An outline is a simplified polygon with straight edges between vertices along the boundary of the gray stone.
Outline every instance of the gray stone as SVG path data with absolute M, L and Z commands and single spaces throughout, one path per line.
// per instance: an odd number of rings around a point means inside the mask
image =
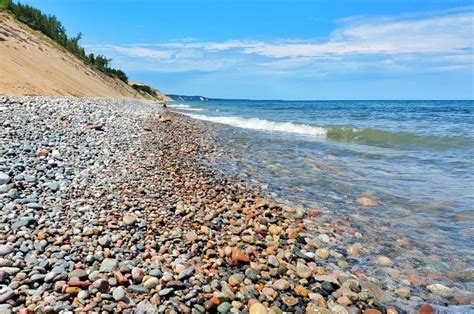
M 0 256 L 4 256 L 11 253 L 12 251 L 13 253 L 14 248 L 12 246 L 8 245 L 0 245 Z
M 88 277 L 88 275 L 86 271 L 82 269 L 76 269 L 72 271 L 68 274 L 69 276 L 69 278 L 76 277 L 80 279 L 83 279 Z
M 4 286 L 0 286 L 0 304 L 3 303 L 4 303 L 9 300 L 14 298 L 15 297 L 15 293 L 14 292 L 10 287 Z
M 119 264 L 117 260 L 109 258 L 105 258 L 101 264 L 100 269 L 101 272 L 112 272 L 116 270 Z
M 35 209 L 44 209 L 43 205 L 42 205 L 38 203 L 29 203 L 26 205 L 28 208 Z
M 53 192 L 54 192 L 58 191 L 60 187 L 58 182 L 54 181 L 48 183 L 48 188 Z
M 160 269 L 152 269 L 149 273 L 149 275 L 154 277 L 161 278 L 163 274 Z
M 222 303 L 217 307 L 217 311 L 220 313 L 228 313 L 230 310 L 232 306 L 231 305 L 229 302 L 224 302 Z
M 427 288 L 429 290 L 433 293 L 447 298 L 453 296 L 454 294 L 454 290 L 451 288 L 441 284 L 430 284 L 432 285 L 428 285 Z
M 145 300 L 138 303 L 134 312 L 134 313 L 141 314 L 158 313 L 159 311 L 157 307 L 157 306 L 146 300 Z
M 270 266 L 277 267 L 279 266 L 279 263 L 277 259 L 274 255 L 270 255 L 268 259 L 268 263 Z
M 83 301 L 89 298 L 89 294 L 87 290 L 81 290 L 78 294 L 77 296 L 79 300 Z
M 130 285 L 127 289 L 129 292 L 142 294 L 149 293 L 149 289 L 146 288 L 142 285 Z
M 160 296 L 167 296 L 173 292 L 175 290 L 171 288 L 166 288 L 159 291 L 159 293 Z
M 0 172 L 0 185 L 6 184 L 11 180 L 10 176 L 3 172 Z
M 2 267 L 1 266 L 0 271 L 3 271 L 11 276 L 14 275 L 16 275 L 20 270 L 20 268 L 14 267 Z
M 120 301 L 125 299 L 126 298 L 125 289 L 124 291 L 123 287 L 118 287 L 113 291 L 112 295 L 115 301 Z
M 14 230 L 23 227 L 28 226 L 32 224 L 37 223 L 37 219 L 33 217 L 24 217 L 22 218 L 21 218 L 12 224 L 11 228 Z
M 179 273 L 178 278 L 180 280 L 184 280 L 192 276 L 194 272 L 194 267 L 188 267 Z

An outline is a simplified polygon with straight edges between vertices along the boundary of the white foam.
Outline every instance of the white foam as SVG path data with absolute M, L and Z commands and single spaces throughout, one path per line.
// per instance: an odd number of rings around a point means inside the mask
M 325 128 L 321 127 L 304 124 L 298 124 L 291 122 L 283 122 L 271 121 L 263 119 L 253 118 L 232 117 L 218 116 L 208 116 L 204 115 L 188 114 L 190 117 L 201 120 L 230 125 L 235 127 L 258 130 L 281 132 L 314 136 L 319 137 L 326 137 L 327 131 Z
M 181 104 L 169 104 L 168 107 L 172 108 L 181 109 L 190 108 L 190 106 L 189 105 Z
M 180 110 L 191 111 L 202 111 L 205 109 L 199 108 L 180 108 Z
M 191 105 L 181 104 L 171 104 L 167 106 L 172 109 L 184 110 L 191 111 L 203 111 L 203 109 L 201 108 L 196 108 L 189 106 Z

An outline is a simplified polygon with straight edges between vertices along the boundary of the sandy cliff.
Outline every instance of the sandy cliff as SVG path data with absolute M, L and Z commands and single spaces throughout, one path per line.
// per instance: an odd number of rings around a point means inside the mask
M 0 12 L 0 95 L 59 95 L 85 97 L 97 96 L 102 97 L 127 98 L 147 98 L 151 100 L 151 96 L 138 92 L 120 80 L 112 78 L 92 68 L 41 33 L 33 30 L 24 24 L 17 21 L 8 15 Z

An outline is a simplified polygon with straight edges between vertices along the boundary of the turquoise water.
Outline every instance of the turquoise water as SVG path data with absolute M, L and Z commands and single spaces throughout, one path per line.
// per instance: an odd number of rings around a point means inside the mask
M 406 238 L 418 255 L 426 256 L 425 265 L 432 265 L 439 274 L 474 267 L 474 101 L 277 101 L 209 100 L 208 101 L 176 103 L 170 107 L 196 119 L 214 122 L 222 140 L 230 145 L 240 156 L 238 170 L 246 172 L 268 186 L 273 196 L 346 218 L 366 232 L 368 238 L 379 246 L 380 252 L 389 251 L 388 234 Z M 376 201 L 376 206 L 361 206 L 357 201 L 363 195 Z M 406 261 L 410 262 L 410 255 L 408 251 Z

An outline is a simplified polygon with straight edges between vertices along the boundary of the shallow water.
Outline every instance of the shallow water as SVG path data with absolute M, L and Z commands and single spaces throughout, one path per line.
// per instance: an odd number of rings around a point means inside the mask
M 474 266 L 474 101 L 272 101 L 210 100 L 175 104 L 170 107 L 194 118 L 221 124 L 217 127 L 221 139 L 232 147 L 241 158 L 237 170 L 248 172 L 260 182 L 267 184 L 273 196 L 349 219 L 352 224 L 363 230 L 366 240 L 377 253 L 389 255 L 402 265 L 408 265 L 424 274 L 435 274 L 440 281 L 473 291 L 474 283 L 455 274 Z M 362 206 L 356 202 L 361 195 L 376 200 L 377 206 Z M 409 244 L 402 250 L 390 242 L 394 239 L 403 239 Z

